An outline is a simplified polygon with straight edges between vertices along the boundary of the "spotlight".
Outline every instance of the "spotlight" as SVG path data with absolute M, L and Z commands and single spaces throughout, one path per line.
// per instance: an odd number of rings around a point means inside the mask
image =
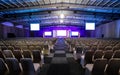
M 61 20 L 60 19 L 60 23 L 63 23 L 65 21 Z
M 64 14 L 60 14 L 60 18 L 63 18 L 61 19 L 65 18 Z

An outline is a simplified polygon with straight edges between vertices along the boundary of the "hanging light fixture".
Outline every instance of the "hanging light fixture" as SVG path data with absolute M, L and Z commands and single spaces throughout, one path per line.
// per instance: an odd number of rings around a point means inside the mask
M 66 17 L 65 16 L 64 14 L 60 14 L 60 18 L 62 19 Z
M 60 22 L 61 23 L 65 22 L 61 19 Z

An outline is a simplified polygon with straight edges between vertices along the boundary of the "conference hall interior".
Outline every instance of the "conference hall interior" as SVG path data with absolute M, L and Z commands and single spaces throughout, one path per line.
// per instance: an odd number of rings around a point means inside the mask
M 0 75 L 120 75 L 120 0 L 0 0 Z

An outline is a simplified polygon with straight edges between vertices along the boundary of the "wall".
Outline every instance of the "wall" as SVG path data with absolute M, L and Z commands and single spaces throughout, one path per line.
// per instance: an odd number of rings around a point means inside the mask
M 120 20 L 117 20 L 115 21 L 101 25 L 97 27 L 96 26 L 96 30 L 91 32 L 91 36 L 98 37 L 96 38 L 101 38 L 103 34 L 104 36 L 104 38 L 120 38 Z
M 12 33 L 17 37 L 29 37 L 29 29 L 19 28 L 18 28 L 14 26 L 7 26 L 0 24 L 0 38 L 8 38 L 7 34 L 8 36 L 8 33 Z

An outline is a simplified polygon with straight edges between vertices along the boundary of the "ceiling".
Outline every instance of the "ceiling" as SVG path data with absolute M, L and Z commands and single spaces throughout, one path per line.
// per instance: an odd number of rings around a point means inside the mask
M 84 26 L 85 24 L 85 22 L 95 22 L 97 26 L 98 25 L 102 25 L 101 24 L 110 22 L 114 20 L 120 19 L 120 0 L 0 0 L 0 22 L 8 21 L 12 22 L 16 25 L 24 25 L 25 27 L 29 26 L 30 23 L 40 23 L 42 27 L 43 26 L 47 26 L 62 25 L 69 25 L 80 26 Z M 62 23 L 60 22 L 61 18 L 59 17 L 61 13 L 65 15 L 65 18 L 61 20 L 65 21 Z

